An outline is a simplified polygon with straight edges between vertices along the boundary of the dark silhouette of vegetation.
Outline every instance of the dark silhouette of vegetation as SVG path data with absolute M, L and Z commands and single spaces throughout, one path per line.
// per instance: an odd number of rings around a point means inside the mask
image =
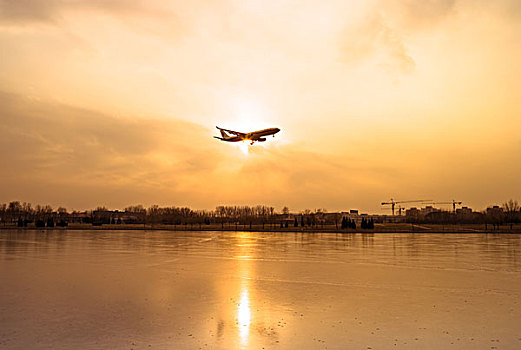
M 516 224 L 521 222 L 520 207 L 517 201 L 512 199 L 508 200 L 510 201 L 504 203 L 503 205 L 503 209 L 505 214 L 505 218 L 506 222 L 510 225 L 510 229 L 512 226 L 515 222 Z
M 374 220 L 372 218 L 368 219 L 366 218 L 362 218 L 360 227 L 362 228 L 360 229 L 374 229 Z
M 341 223 L 341 229 L 347 229 L 348 227 L 348 219 L 345 217 L 343 217 Z
M 328 213 L 322 209 L 312 211 L 307 209 L 299 213 L 290 213 L 289 208 L 285 206 L 279 214 L 273 207 L 261 205 L 253 206 L 219 206 L 212 210 L 193 210 L 187 207 L 161 207 L 154 205 L 147 208 L 141 205 L 129 206 L 122 210 L 111 210 L 102 206 L 92 210 L 68 212 L 66 208 L 60 207 L 55 210 L 50 205 L 39 205 L 33 206 L 29 203 L 15 201 L 5 204 L 0 204 L 0 224 L 4 226 L 46 228 L 67 227 L 71 224 L 85 224 L 94 226 L 143 225 L 143 227 L 153 227 L 170 226 L 174 229 L 231 229 L 240 230 L 291 229 L 296 229 L 304 231 L 325 229 L 330 230 L 356 230 L 358 226 L 362 230 L 375 230 L 375 222 L 383 224 L 386 216 L 374 216 L 338 213 Z M 492 206 L 481 212 L 475 212 L 465 207 L 459 209 L 455 212 L 440 210 L 430 207 L 406 213 L 401 222 L 416 224 L 436 224 L 440 225 L 465 224 L 484 225 L 486 230 L 490 228 L 494 230 L 505 224 L 512 226 L 521 223 L 521 213 L 519 203 L 512 199 L 499 206 Z

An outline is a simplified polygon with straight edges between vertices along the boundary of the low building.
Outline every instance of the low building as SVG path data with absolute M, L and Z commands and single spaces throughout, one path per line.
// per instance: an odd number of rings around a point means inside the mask
M 491 207 L 488 207 L 486 210 L 487 215 L 500 215 L 504 213 L 503 208 L 500 207 L 496 205 L 495 205 Z
M 471 208 L 464 206 L 464 207 L 456 209 L 456 214 L 465 216 L 468 215 L 472 215 L 473 212 Z

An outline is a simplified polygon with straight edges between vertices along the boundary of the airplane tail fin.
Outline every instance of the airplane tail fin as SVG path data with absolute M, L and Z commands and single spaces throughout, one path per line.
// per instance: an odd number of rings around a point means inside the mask
M 219 128 L 222 138 L 225 139 L 226 139 L 230 137 L 231 136 L 227 134 L 224 130 L 220 129 Z

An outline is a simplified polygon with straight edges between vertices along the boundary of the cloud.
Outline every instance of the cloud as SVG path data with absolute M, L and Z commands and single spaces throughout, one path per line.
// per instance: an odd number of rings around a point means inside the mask
M 170 8 L 163 6 L 161 2 L 155 1 L 149 1 L 145 2 L 137 0 L 102 0 L 98 1 L 80 0 L 0 0 L 0 21 L 10 23 L 51 22 L 57 22 L 67 16 L 67 11 L 82 11 L 84 15 L 87 12 L 92 11 L 120 18 L 138 17 L 145 18 L 161 18 L 172 22 L 176 17 Z
M 0 0 L 0 18 L 4 21 L 9 21 L 13 22 L 20 21 L 47 21 L 52 19 L 57 2 L 52 0 L 46 1 L 20 0 L 15 1 L 5 0 Z
M 5 21 L 16 22 L 49 21 L 53 19 L 58 2 L 55 0 L 44 1 L 22 0 L 18 1 L 0 0 L 0 18 Z
M 301 144 L 278 144 L 278 137 L 266 144 L 252 147 L 247 157 L 233 144 L 223 143 L 212 138 L 210 130 L 191 122 L 169 119 L 141 119 L 110 115 L 56 103 L 42 102 L 29 97 L 0 92 L 2 119 L 0 126 L 0 161 L 3 166 L 0 176 L 0 201 L 19 200 L 65 206 L 69 208 L 91 208 L 97 205 L 119 208 L 132 204 L 188 205 L 194 208 L 212 208 L 220 204 L 235 204 L 240 205 L 267 204 L 279 209 L 287 205 L 293 210 L 324 208 L 331 210 L 346 209 L 353 204 L 363 210 L 374 210 L 382 199 L 397 196 L 404 200 L 425 196 L 445 200 L 446 193 L 454 193 L 464 199 L 477 201 L 473 184 L 482 183 L 484 188 L 493 188 L 488 198 L 509 192 L 516 195 L 497 181 L 497 172 L 501 173 L 502 179 L 512 185 L 517 185 L 518 162 L 519 146 L 502 158 L 490 158 L 499 151 L 485 146 L 471 152 L 464 148 L 450 151 L 450 158 L 436 147 L 413 147 L 405 140 L 388 142 L 394 149 L 388 153 L 376 148 L 373 154 L 367 150 L 368 142 L 348 153 L 340 143 L 334 153 L 304 150 Z M 479 175 L 478 179 L 468 180 L 468 171 Z M 374 134 L 374 139 L 382 139 L 382 135 Z
M 424 1 L 408 0 L 376 0 L 373 5 L 369 7 L 359 21 L 347 23 L 346 28 L 340 41 L 341 59 L 345 63 L 353 65 L 361 65 L 367 63 L 385 68 L 389 73 L 408 73 L 414 70 L 416 63 L 408 48 L 408 43 L 429 32 L 434 33 L 447 21 L 456 21 L 453 26 L 463 25 L 483 15 L 492 16 L 505 20 L 518 20 L 521 13 L 521 2 L 516 0 L 482 1 L 460 0 L 428 0 Z
M 363 166 L 354 158 L 349 164 L 342 155 L 334 156 L 300 150 L 291 145 L 254 146 L 246 158 L 235 145 L 216 142 L 205 127 L 185 121 L 160 119 L 138 119 L 114 116 L 55 103 L 43 102 L 28 97 L 0 92 L 0 108 L 3 112 L 0 128 L 0 148 L 9 151 L 0 153 L 0 160 L 5 170 L 0 175 L 0 191 L 6 196 L 5 200 L 18 199 L 44 203 L 50 199 L 57 205 L 89 207 L 101 204 L 117 207 L 138 203 L 180 204 L 207 208 L 219 204 L 243 204 L 264 203 L 279 206 L 287 205 L 297 208 L 311 202 L 320 207 L 338 207 L 348 198 L 354 198 L 358 192 L 355 187 L 379 186 L 390 171 L 380 168 Z
M 1 73 L 2 89 L 20 94 L 0 93 L 0 145 L 3 149 L 0 194 L 5 198 L 35 201 L 39 198 L 89 207 L 102 203 L 112 207 L 136 203 L 180 204 L 208 208 L 220 203 L 289 205 L 293 210 L 309 206 L 342 208 L 353 203 L 370 208 L 387 197 L 426 196 L 441 185 L 431 183 L 442 175 L 443 157 L 460 147 L 467 153 L 458 166 L 463 172 L 457 176 L 446 170 L 455 185 L 444 193 L 452 193 L 459 182 L 474 183 L 465 173 L 472 163 L 485 163 L 482 159 L 508 150 L 496 146 L 517 128 L 501 125 L 502 121 L 515 122 L 518 110 L 518 36 L 519 24 L 506 15 L 520 3 L 506 0 L 487 4 L 484 0 L 411 1 L 374 0 L 360 4 L 333 2 L 318 6 L 287 2 L 283 6 L 229 2 L 212 7 L 203 1 L 195 3 L 140 1 L 10 1 L 0 0 L 2 25 L 0 39 L 5 52 Z M 264 119 L 284 129 L 274 140 L 252 148 L 249 157 L 242 156 L 238 148 L 212 139 L 209 122 L 221 123 L 226 118 L 255 122 Z M 277 139 L 286 137 L 296 141 L 282 146 Z M 393 78 L 411 73 L 398 84 Z
M 15 187 L 22 193 L 24 186 L 33 182 L 45 186 L 56 183 L 79 189 L 84 186 L 111 186 L 121 188 L 137 187 L 142 190 L 151 186 L 156 190 L 165 189 L 176 191 L 185 178 L 204 172 L 211 172 L 218 164 L 216 151 L 192 141 L 207 138 L 206 130 L 195 124 L 178 120 L 152 120 L 115 117 L 83 109 L 49 103 L 44 103 L 8 93 L 0 93 L 0 108 L 2 112 L 2 124 L 0 128 L 0 147 L 9 152 L 1 152 L 0 162 L 7 166 L 0 176 L 2 191 Z
M 482 0 L 426 0 L 422 1 L 410 0 L 397 0 L 391 1 L 385 0 L 377 1 L 373 11 L 384 14 L 395 26 L 404 29 L 416 31 L 427 30 L 434 28 L 452 16 L 457 17 L 459 21 L 469 22 L 481 14 L 495 15 L 505 19 L 518 19 L 521 14 L 521 3 L 517 0 L 498 0 L 494 1 Z
M 398 71 L 402 73 L 409 73 L 414 69 L 415 63 L 413 58 L 408 54 L 407 49 L 399 33 L 391 28 L 388 24 L 384 16 L 379 13 L 373 13 L 366 18 L 359 24 L 346 30 L 341 43 L 342 60 L 349 64 L 361 64 L 370 61 L 379 66 L 384 67 L 391 72 Z
M 389 16 L 393 16 L 395 21 L 398 20 L 400 25 L 408 27 L 414 27 L 416 31 L 417 29 L 431 27 L 451 14 L 454 10 L 458 0 L 427 0 L 423 1 L 405 0 L 406 1 L 389 2 L 384 5 L 384 9 Z

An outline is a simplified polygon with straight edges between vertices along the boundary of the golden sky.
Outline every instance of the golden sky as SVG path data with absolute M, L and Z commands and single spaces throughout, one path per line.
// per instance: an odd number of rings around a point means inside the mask
M 225 204 L 287 206 L 292 210 L 323 208 L 340 211 L 352 208 L 381 213 L 379 202 L 390 198 L 409 199 L 460 200 L 476 209 L 521 197 L 521 6 L 520 0 L 427 0 L 287 1 L 41 0 L 0 0 L 0 165 L 0 202 L 15 200 L 81 209 L 102 205 L 117 209 L 132 204 L 186 205 L 199 210 Z M 215 140 L 215 125 L 245 131 L 277 126 L 283 129 L 275 138 L 248 148 Z

